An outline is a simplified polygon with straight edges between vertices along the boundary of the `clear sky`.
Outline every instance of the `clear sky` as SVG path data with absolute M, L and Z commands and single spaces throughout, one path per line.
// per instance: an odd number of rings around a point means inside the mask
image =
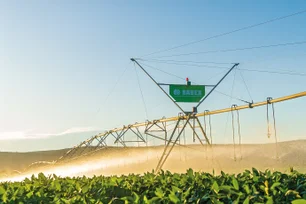
M 274 71 L 278 72 L 288 70 L 300 73 L 306 73 L 306 44 L 229 52 L 215 52 L 203 54 L 171 57 L 163 57 L 178 54 L 240 48 L 306 41 L 306 13 L 257 27 L 165 52 L 143 57 L 149 53 L 205 38 L 300 11 L 306 9 L 306 1 L 300 1 L 0 1 L 0 101 L 0 151 L 26 151 L 56 149 L 72 146 L 98 132 L 128 124 L 142 121 L 177 115 L 179 111 L 137 67 L 137 71 L 147 110 L 146 114 L 133 64 L 128 60 L 133 57 L 164 60 L 229 63 L 240 62 L 239 68 Z M 306 86 L 306 76 L 275 74 L 238 70 L 230 75 L 218 89 L 218 91 L 247 100 L 251 100 L 241 76 L 242 75 L 254 101 L 264 101 L 269 95 L 274 98 L 303 91 Z M 305 121 L 306 107 L 306 98 L 302 98 L 276 105 L 278 136 L 281 141 L 296 139 L 306 139 Z M 217 83 L 223 69 L 160 63 L 153 61 L 143 61 L 143 63 L 201 84 Z M 266 135 L 266 118 L 265 107 L 241 112 L 243 141 L 247 143 L 270 142 Z M 212 117 L 214 141 L 221 143 L 231 143 L 231 129 L 228 114 Z M 240 105 L 244 103 L 215 92 L 200 106 L 199 111 L 210 110 L 228 107 L 234 103 Z M 184 81 L 145 66 L 148 70 L 159 82 L 172 83 L 185 83 Z M 209 65 L 230 68 L 230 64 L 211 64 Z

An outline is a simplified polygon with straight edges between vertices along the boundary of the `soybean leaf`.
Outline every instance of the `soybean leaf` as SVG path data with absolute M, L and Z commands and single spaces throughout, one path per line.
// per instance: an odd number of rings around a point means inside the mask
M 169 198 L 171 202 L 175 203 L 179 203 L 180 201 L 178 197 L 172 192 L 169 194 Z
M 249 204 L 249 197 L 248 197 L 244 200 L 243 204 Z
M 232 183 L 235 189 L 238 190 L 239 190 L 239 185 L 237 180 L 234 176 L 232 179 Z
M 293 200 L 292 203 L 293 204 L 306 204 L 306 200 L 304 199 L 295 199 L 297 200 Z
M 163 198 L 164 196 L 164 195 L 163 191 L 159 188 L 158 187 L 155 191 L 155 195 L 160 198 Z

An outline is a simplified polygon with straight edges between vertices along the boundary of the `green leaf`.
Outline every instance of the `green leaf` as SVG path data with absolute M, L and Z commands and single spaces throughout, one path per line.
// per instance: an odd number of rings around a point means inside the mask
M 181 192 L 181 189 L 176 186 L 172 186 L 172 192 Z
M 76 182 L 75 185 L 76 190 L 79 192 L 82 190 L 79 182 Z
M 54 186 L 56 191 L 61 191 L 61 186 L 58 180 L 55 180 L 54 182 Z
M 215 198 L 212 198 L 212 203 L 215 204 L 222 204 L 224 203 L 220 201 Z
M 156 197 L 154 197 L 150 199 L 149 202 L 150 203 L 155 204 L 156 203 L 160 203 L 161 199 L 162 198 Z
M 232 203 L 235 204 L 239 204 L 240 198 L 240 196 L 238 196 L 238 198 Z
M 190 187 L 186 190 L 188 191 L 183 192 L 183 198 L 184 200 L 187 199 L 187 198 L 190 194 L 190 192 L 192 188 L 193 187 Z
M 134 200 L 133 197 L 129 196 L 125 196 L 127 197 L 123 197 L 119 200 L 125 201 L 125 203 L 133 203 Z
M 25 195 L 27 196 L 25 197 L 29 198 L 33 196 L 34 192 L 35 191 L 31 191 Z
M 281 183 L 280 182 L 277 182 L 273 183 L 273 185 L 269 188 L 272 190 L 273 190 L 277 187 L 281 185 Z
M 273 204 L 274 202 L 273 203 L 273 198 L 270 196 L 265 198 L 267 198 L 267 200 L 266 204 Z
M 134 198 L 133 202 L 136 203 L 140 202 L 139 201 L 139 197 L 137 193 L 133 192 L 132 194 Z
M 238 190 L 239 190 L 239 185 L 237 180 L 234 176 L 232 179 L 232 183 L 235 189 Z
M 163 198 L 164 197 L 164 193 L 163 192 L 160 188 L 156 188 L 155 195 L 160 198 Z
M 82 193 L 86 194 L 89 190 L 90 187 L 89 184 L 87 184 L 83 186 L 82 189 Z
M 169 198 L 171 202 L 172 201 L 174 203 L 179 203 L 180 201 L 178 197 L 172 192 L 169 194 Z
M 259 173 L 257 169 L 253 168 L 252 169 L 253 175 L 258 176 L 259 176 Z
M 211 188 L 213 190 L 217 193 L 219 192 L 219 186 L 217 182 L 215 180 Z
M 34 194 L 38 197 L 41 197 L 41 193 L 39 191 Z
M 7 200 L 7 193 L 5 193 L 2 195 L 2 199 L 5 204 Z
M 243 204 L 249 204 L 249 197 L 248 197 L 244 200 Z
M 306 200 L 304 199 L 295 199 L 297 200 L 293 200 L 292 203 L 293 204 L 306 204 Z
M 0 186 L 0 195 L 2 195 L 6 193 L 6 191 L 3 186 Z
M 250 195 L 251 191 L 248 184 L 247 183 L 244 187 L 244 189 L 248 195 L 249 193 Z
M 147 197 L 145 196 L 147 195 L 144 195 L 143 200 L 144 204 L 149 204 L 150 203 Z
M 187 175 L 192 178 L 194 178 L 194 173 L 192 169 L 190 167 L 187 171 Z
M 41 181 L 46 181 L 47 178 L 46 177 L 43 173 L 39 173 L 38 175 L 38 179 Z

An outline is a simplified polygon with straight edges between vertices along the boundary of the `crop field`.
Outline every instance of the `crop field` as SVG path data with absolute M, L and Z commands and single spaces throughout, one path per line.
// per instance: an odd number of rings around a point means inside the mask
M 214 154 L 206 155 L 201 146 L 194 145 L 187 148 L 175 148 L 165 166 L 164 170 L 157 174 L 151 171 L 156 165 L 158 157 L 161 153 L 163 147 L 137 148 L 109 148 L 90 156 L 62 165 L 50 165 L 39 167 L 34 166 L 26 171 L 23 170 L 39 157 L 40 160 L 57 158 L 60 152 L 6 153 L 0 153 L 0 159 L 5 165 L 0 167 L 4 173 L 0 181 L 0 203 L 293 203 L 306 203 L 306 158 L 305 154 L 306 140 L 279 143 L 279 159 L 274 159 L 274 145 L 243 145 L 242 150 L 242 158 L 234 162 L 232 156 L 233 147 L 229 145 L 217 145 L 213 146 Z M 23 173 L 12 174 L 14 169 Z
M 221 172 L 220 174 L 196 172 L 189 168 L 186 173 L 179 174 L 166 171 L 162 171 L 158 174 L 150 173 L 146 173 L 142 175 L 133 174 L 118 176 L 71 177 L 45 176 L 42 172 L 36 177 L 27 178 L 20 182 L 4 182 L 0 184 L 0 202 L 3 203 L 145 203 L 245 203 L 288 203 L 301 204 L 306 203 L 306 174 L 302 174 L 292 169 L 290 173 L 286 174 L 279 172 L 272 172 L 268 170 L 262 172 L 254 168 L 238 174 L 228 174 Z

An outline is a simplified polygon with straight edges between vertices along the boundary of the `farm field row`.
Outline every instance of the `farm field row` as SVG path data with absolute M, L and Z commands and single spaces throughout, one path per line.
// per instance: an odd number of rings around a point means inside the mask
M 0 203 L 245 203 L 291 203 L 298 204 L 306 203 L 306 175 L 291 169 L 290 173 L 272 172 L 270 170 L 260 171 L 254 168 L 238 174 L 229 174 L 222 172 L 218 175 L 213 173 L 194 172 L 192 169 L 188 169 L 186 173 L 172 173 L 168 171 L 162 171 L 157 174 L 147 172 L 143 175 L 133 174 L 119 176 L 67 177 L 59 177 L 55 175 L 46 176 L 41 172 L 37 177 L 33 176 L 20 182 L 6 182 L 0 183 Z

